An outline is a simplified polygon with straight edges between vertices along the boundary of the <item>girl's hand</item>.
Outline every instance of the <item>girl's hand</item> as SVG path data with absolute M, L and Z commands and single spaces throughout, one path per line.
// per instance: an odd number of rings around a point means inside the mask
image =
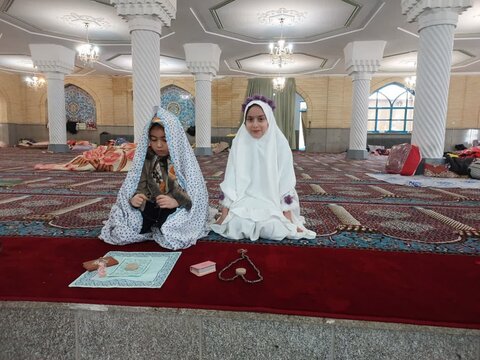
M 177 208 L 179 205 L 179 203 L 173 198 L 167 195 L 159 195 L 156 197 L 156 201 L 157 205 L 161 208 L 165 208 L 170 209 Z
M 145 201 L 148 199 L 146 195 L 140 193 L 135 195 L 130 199 L 130 201 L 131 205 L 136 208 L 140 208 L 144 201 Z
M 293 223 L 292 219 L 292 215 L 291 211 L 283 211 L 283 215 L 291 222 Z
M 284 216 L 292 223 L 293 223 L 292 214 L 292 212 L 290 211 L 283 211 Z M 297 232 L 303 232 L 303 230 L 299 227 L 297 225 Z
M 221 225 L 227 216 L 229 211 L 229 209 L 227 208 L 222 208 L 221 214 L 219 218 L 216 220 L 215 224 Z

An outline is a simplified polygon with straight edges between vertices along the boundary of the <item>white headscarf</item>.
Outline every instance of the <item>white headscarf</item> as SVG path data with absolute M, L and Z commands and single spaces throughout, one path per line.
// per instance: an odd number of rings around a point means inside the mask
M 228 161 L 224 180 L 220 186 L 225 195 L 234 202 L 241 203 L 243 199 L 255 199 L 259 200 L 258 204 L 261 208 L 280 209 L 280 198 L 296 186 L 296 180 L 293 165 L 293 156 L 287 140 L 277 125 L 271 107 L 265 102 L 258 100 L 253 100 L 247 104 L 244 113 L 244 120 L 233 141 Z M 261 138 L 255 139 L 248 133 L 245 123 L 246 114 L 252 105 L 257 105 L 261 107 L 268 122 L 268 129 Z M 261 218 L 262 214 L 258 213 L 255 217 Z M 253 204 L 249 203 L 245 208 Z M 267 211 L 264 216 L 268 216 Z
M 152 227 L 152 233 L 140 234 L 142 223 L 142 216 L 139 210 L 133 208 L 130 203 L 131 197 L 135 194 L 140 178 L 146 154 L 149 144 L 149 133 L 152 122 L 147 123 L 136 150 L 132 165 L 119 191 L 116 202 L 113 206 L 109 218 L 102 229 L 100 238 L 108 243 L 121 245 L 149 240 L 154 240 L 163 247 L 174 250 L 188 247 L 194 245 L 198 239 L 207 235 L 208 195 L 204 179 L 196 158 L 180 123 L 174 115 L 161 108 L 156 112 L 160 122 L 164 127 L 171 160 L 174 166 L 177 179 L 180 185 L 188 194 L 193 205 L 189 211 L 184 208 L 178 208 L 174 214 L 170 215 L 162 226 L 160 231 L 157 227 Z

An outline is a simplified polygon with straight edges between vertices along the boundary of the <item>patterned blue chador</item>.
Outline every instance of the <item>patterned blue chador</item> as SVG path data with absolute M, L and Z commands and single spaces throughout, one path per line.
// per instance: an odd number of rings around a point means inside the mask
M 132 166 L 127 175 L 119 191 L 116 203 L 112 207 L 109 217 L 101 231 L 100 238 L 110 244 L 122 245 L 150 240 L 154 240 L 162 247 L 175 250 L 189 247 L 195 244 L 198 239 L 207 235 L 208 195 L 205 183 L 199 166 L 189 142 L 179 121 L 174 115 L 160 107 L 156 117 L 146 125 L 141 139 L 138 143 Z M 175 212 L 169 216 L 161 228 L 152 227 L 152 232 L 140 234 L 142 226 L 142 216 L 139 210 L 131 206 L 130 200 L 137 189 L 149 144 L 149 132 L 153 121 L 158 121 L 163 125 L 169 149 L 170 159 L 173 164 L 179 185 L 186 191 L 192 202 L 190 211 L 183 207 L 177 208 Z

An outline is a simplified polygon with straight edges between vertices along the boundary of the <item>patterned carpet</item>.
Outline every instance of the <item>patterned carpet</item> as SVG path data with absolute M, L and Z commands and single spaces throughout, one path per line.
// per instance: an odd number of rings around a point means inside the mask
M 386 157 L 374 156 L 364 161 L 347 161 L 344 154 L 322 154 L 295 152 L 294 157 L 297 180 L 297 188 L 308 227 L 317 232 L 317 238 L 313 240 L 297 241 L 287 240 L 282 241 L 260 240 L 264 244 L 360 248 L 425 252 L 480 254 L 479 230 L 480 226 L 480 190 L 421 188 L 393 185 L 369 177 L 366 173 L 383 172 Z M 126 173 L 47 171 L 33 170 L 36 163 L 66 163 L 78 154 L 49 154 L 45 150 L 9 148 L 0 150 L 0 236 L 25 235 L 63 237 L 90 237 L 98 235 L 103 221 L 108 218 L 110 208 L 116 198 L 116 193 Z M 211 157 L 198 158 L 209 190 L 211 206 L 218 207 L 219 185 L 223 178 L 228 153 L 224 152 Z M 211 233 L 206 240 L 231 241 Z

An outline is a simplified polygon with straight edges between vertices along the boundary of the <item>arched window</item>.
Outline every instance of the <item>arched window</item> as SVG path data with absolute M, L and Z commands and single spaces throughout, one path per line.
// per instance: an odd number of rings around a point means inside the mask
M 403 132 L 412 132 L 413 123 L 414 101 L 415 97 L 413 92 L 402 85 L 397 83 L 390 83 L 371 94 L 369 98 L 368 123 L 368 132 L 379 133 L 385 133 L 392 132 L 396 133 Z
M 96 108 L 94 99 L 85 91 L 76 85 L 69 84 L 65 86 L 65 98 L 66 116 L 67 122 L 73 122 L 77 124 L 76 126 L 78 130 L 96 130 Z

